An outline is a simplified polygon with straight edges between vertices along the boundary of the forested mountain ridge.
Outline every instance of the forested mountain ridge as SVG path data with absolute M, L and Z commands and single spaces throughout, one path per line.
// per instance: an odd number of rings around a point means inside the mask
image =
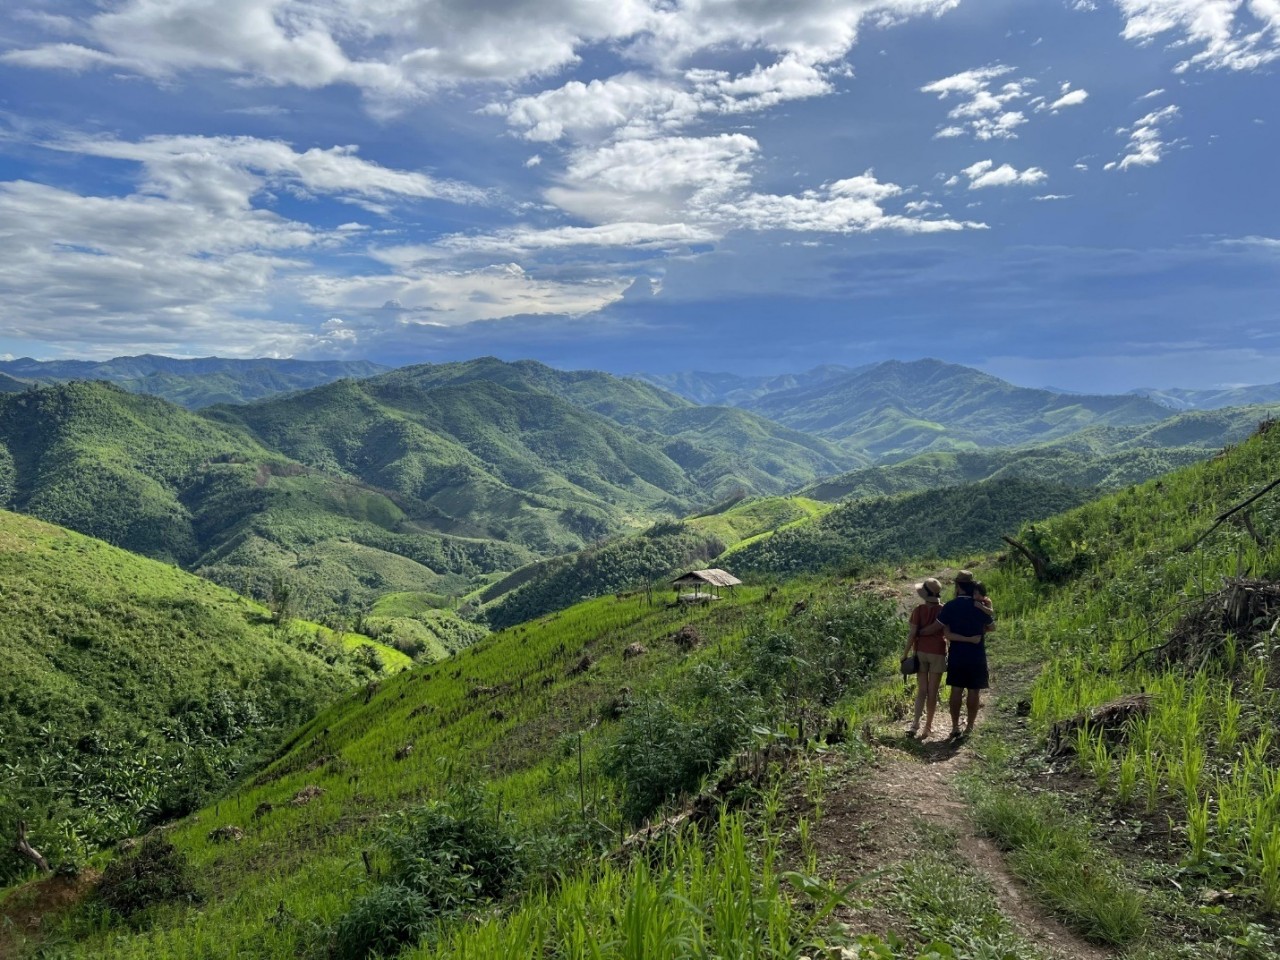
M 292 572 L 322 609 L 369 603 L 383 593 L 413 591 L 447 595 L 466 591 L 483 575 L 515 569 L 540 556 L 560 554 L 664 516 L 678 516 L 737 491 L 776 492 L 857 463 L 823 442 L 774 425 L 741 410 L 699 407 L 646 385 L 598 374 L 562 374 L 539 364 L 479 363 L 411 368 L 373 379 L 346 380 L 252 404 L 216 406 L 200 414 L 102 382 L 76 382 L 0 395 L 0 503 L 182 566 L 258 596 L 274 572 Z
M 1019 387 L 970 367 L 934 360 L 888 361 L 851 368 L 826 365 L 799 375 L 748 378 L 734 375 L 696 373 L 636 376 L 694 398 L 707 397 L 750 410 L 778 423 L 829 440 L 850 453 L 876 461 L 893 462 L 920 452 L 973 449 L 1048 442 L 1089 426 L 1153 423 L 1173 414 L 1169 408 L 1136 395 L 1087 395 Z
M 866 460 L 814 435 L 782 426 L 756 414 L 729 406 L 703 406 L 648 383 L 597 371 L 562 371 L 531 360 L 509 363 L 489 357 L 457 363 L 405 367 L 375 379 L 370 388 L 393 384 L 419 392 L 462 383 L 492 382 L 518 393 L 549 394 L 638 431 L 647 443 L 661 447 L 666 454 L 693 472 L 698 485 L 711 491 L 714 498 L 739 485 L 759 493 L 778 493 L 795 486 L 795 479 L 808 472 L 820 477 L 843 468 L 836 465 L 861 463 Z
M 191 409 L 222 403 L 239 403 L 295 390 L 306 389 L 346 377 L 362 378 L 384 372 L 390 367 L 368 361 L 310 361 L 271 358 L 233 359 L 215 357 L 184 359 L 153 355 L 143 355 L 100 361 L 78 360 L 37 361 L 30 358 L 0 361 L 0 373 L 31 383 L 51 384 L 76 380 L 103 380 L 115 383 L 132 392 L 159 396 Z
M 101 382 L 64 384 L 0 397 L 0 503 L 149 556 L 180 564 L 247 593 L 261 594 L 274 574 L 293 570 L 322 607 L 390 590 L 456 590 L 479 573 L 513 568 L 534 558 L 528 548 L 501 541 L 454 536 L 415 526 L 415 508 L 429 521 L 429 509 L 345 477 L 322 472 L 266 448 L 244 433 L 156 398 L 138 395 Z
M 771 393 L 749 404 L 752 410 L 788 426 L 811 432 L 882 459 L 897 459 L 929 449 L 957 449 L 1015 445 L 1050 441 L 1094 424 L 1123 425 L 1153 423 L 1170 416 L 1170 410 L 1144 398 L 1128 396 L 1063 395 L 1044 390 L 1020 387 L 973 369 L 932 359 L 911 362 L 889 361 L 817 385 Z
M 1276 383 L 1229 387 L 1218 389 L 1199 389 L 1171 388 L 1167 389 L 1139 388 L 1129 392 L 1141 396 L 1176 410 L 1209 410 L 1250 405 L 1280 403 L 1280 382 Z
M 923 453 L 895 463 L 878 465 L 827 478 L 801 491 L 807 496 L 826 501 L 901 493 L 1007 477 L 1044 480 L 1074 486 L 1113 490 L 1196 462 L 1224 446 L 1244 439 L 1257 428 L 1258 423 L 1280 413 L 1280 405 L 1186 412 L 1152 424 L 1123 427 L 1093 426 L 1047 444 L 1007 449 L 967 450 Z
M 664 374 L 635 373 L 630 376 L 655 385 L 699 404 L 712 405 L 747 406 L 765 396 L 776 392 L 814 385 L 868 369 L 871 365 L 853 367 L 831 364 L 816 367 L 802 373 L 755 376 L 713 372 L 693 371 Z

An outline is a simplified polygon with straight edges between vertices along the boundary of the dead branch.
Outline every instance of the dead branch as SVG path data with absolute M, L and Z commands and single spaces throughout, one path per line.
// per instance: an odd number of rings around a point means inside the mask
M 1098 733 L 1113 742 L 1123 739 L 1134 719 L 1146 715 L 1149 711 L 1153 698 L 1149 693 L 1142 692 L 1123 696 L 1107 703 L 1097 706 L 1055 723 L 1049 731 L 1049 756 L 1059 756 L 1074 750 L 1077 731 L 1082 728 Z
M 27 840 L 27 825 L 26 821 L 18 820 L 17 840 L 13 849 L 18 854 L 32 863 L 43 872 L 50 872 L 51 868 L 46 860 Z
M 1042 581 L 1047 580 L 1047 559 L 1034 552 L 1020 542 L 1009 536 L 1005 535 L 1001 538 L 1026 557 L 1033 567 L 1036 579 Z
M 1241 515 L 1241 520 L 1245 528 L 1259 547 L 1264 550 L 1268 549 L 1268 545 L 1264 538 L 1258 532 L 1253 524 L 1250 512 L 1246 512 Z
M 1182 548 L 1182 552 L 1189 552 L 1194 549 L 1219 527 L 1222 523 L 1238 512 L 1256 501 L 1273 489 L 1280 485 L 1280 478 L 1277 478 L 1263 487 L 1245 500 L 1227 510 L 1216 517 L 1213 525 L 1191 544 Z

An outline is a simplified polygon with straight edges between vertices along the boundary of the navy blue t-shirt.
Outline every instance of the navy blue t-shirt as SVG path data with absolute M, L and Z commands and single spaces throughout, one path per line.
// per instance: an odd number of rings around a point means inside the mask
M 993 618 L 975 604 L 974 599 L 968 596 L 962 596 L 945 603 L 936 619 L 954 633 L 961 636 L 974 637 L 982 636 L 985 627 L 993 622 Z

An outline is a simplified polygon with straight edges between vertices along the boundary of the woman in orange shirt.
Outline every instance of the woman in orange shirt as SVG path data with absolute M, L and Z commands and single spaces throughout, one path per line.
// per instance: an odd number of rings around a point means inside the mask
M 919 663 L 917 692 L 915 701 L 913 722 L 908 731 L 909 736 L 916 737 L 922 713 L 925 717 L 924 729 L 920 736 L 921 742 L 930 738 L 942 677 L 946 669 L 946 644 L 942 624 L 936 621 L 941 608 L 942 585 L 936 578 L 929 578 L 915 585 L 916 593 L 924 602 L 915 607 L 910 616 L 910 630 L 904 657 L 915 653 Z

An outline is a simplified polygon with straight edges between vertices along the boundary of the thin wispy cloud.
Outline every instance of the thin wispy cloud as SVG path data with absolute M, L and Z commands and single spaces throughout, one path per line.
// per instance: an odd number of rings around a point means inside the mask
M 1123 34 L 1125 38 L 1142 44 L 1163 41 L 1180 50 L 1192 48 L 1194 53 L 1177 63 L 1174 72 L 1183 73 L 1194 68 L 1214 70 L 1254 71 L 1280 58 L 1280 4 L 1272 0 L 1251 0 L 1247 3 L 1236 0 L 1114 0 L 1125 19 Z
M 1179 107 L 1171 104 L 1140 117 L 1131 127 L 1118 129 L 1117 133 L 1128 137 L 1128 142 L 1124 153 L 1120 159 L 1106 164 L 1104 170 L 1128 170 L 1134 167 L 1152 166 L 1160 162 L 1166 154 L 1169 144 L 1165 139 L 1164 128 L 1181 114 Z
M 1088 97 L 1087 90 L 1073 89 L 1069 82 L 1062 83 L 1059 94 L 1051 101 L 1043 95 L 1032 95 L 1037 82 L 1029 77 L 1006 79 L 1016 71 L 1011 67 L 1000 63 L 964 71 L 929 83 L 920 88 L 922 93 L 936 94 L 938 99 L 954 103 L 947 115 L 947 122 L 936 130 L 935 139 L 949 139 L 969 135 L 978 140 L 1017 139 L 1020 128 L 1028 122 L 1027 111 L 1055 113 L 1064 108 L 1082 104 Z

